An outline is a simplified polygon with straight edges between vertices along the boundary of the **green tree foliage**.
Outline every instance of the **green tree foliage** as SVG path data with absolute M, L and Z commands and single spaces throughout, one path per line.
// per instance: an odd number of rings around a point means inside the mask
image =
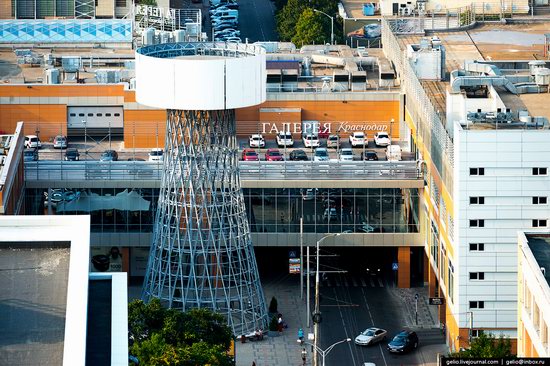
M 498 358 L 513 357 L 511 350 L 511 343 L 509 339 L 502 336 L 498 338 L 491 334 L 480 333 L 479 337 L 473 339 L 470 345 L 470 348 L 465 350 L 449 354 L 449 357 L 462 358 Z
M 177 310 L 163 308 L 159 300 L 154 298 L 148 305 L 139 300 L 129 303 L 129 321 L 130 353 L 139 359 L 140 365 L 153 366 L 169 366 L 173 365 L 192 366 L 199 365 L 226 366 L 231 365 L 231 361 L 227 354 L 232 335 L 222 316 L 205 309 L 193 309 L 183 313 Z
M 136 3 L 139 4 L 144 5 L 157 6 L 156 0 L 136 0 Z
M 295 33 L 295 28 L 298 20 L 303 11 L 306 9 L 308 3 L 303 0 L 289 0 L 286 4 L 281 10 L 277 12 L 276 16 L 277 30 L 281 41 L 290 41 Z
M 323 25 L 319 14 L 317 14 L 311 9 L 309 8 L 304 10 L 300 16 L 296 25 L 296 32 L 291 41 L 298 47 L 309 44 L 323 44 L 327 39 L 326 34 L 323 30 Z M 330 43 L 330 37 L 328 41 Z

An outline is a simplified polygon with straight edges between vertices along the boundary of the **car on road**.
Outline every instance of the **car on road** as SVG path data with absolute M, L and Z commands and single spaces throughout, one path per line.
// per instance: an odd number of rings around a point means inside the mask
M 53 148 L 56 149 L 56 148 L 63 149 L 67 148 L 68 144 L 67 141 L 67 137 L 63 135 L 56 135 L 53 141 Z
M 374 136 L 374 141 L 376 146 L 385 147 L 389 145 L 391 145 L 391 140 L 387 132 L 376 132 Z
M 163 149 L 161 148 L 153 148 L 148 154 L 148 161 L 163 161 Z
M 267 151 L 265 154 L 265 160 L 268 161 L 284 161 L 284 157 L 283 156 L 278 149 L 270 148 L 271 149 L 267 149 Z
M 23 153 L 24 158 L 24 162 L 31 161 L 38 161 L 39 159 L 38 149 L 25 149 Z
M 229 9 L 236 10 L 239 8 L 239 4 L 234 2 L 229 2 L 225 3 L 218 3 L 220 4 L 210 6 L 210 12 L 214 10 L 223 9 Z
M 79 161 L 80 154 L 77 148 L 70 148 L 65 151 L 64 161 Z
M 276 137 L 277 145 L 280 147 L 291 147 L 294 145 L 294 141 L 291 133 L 289 132 L 279 132 Z
M 314 200 L 316 196 L 317 192 L 318 189 L 308 188 L 304 193 L 302 190 L 302 199 L 305 201 Z
M 375 161 L 379 160 L 376 152 L 372 150 L 367 150 L 363 153 L 362 151 L 361 156 L 361 160 L 370 161 Z
M 292 161 L 309 161 L 309 159 L 307 155 L 303 150 L 297 149 L 298 150 L 293 150 L 289 155 L 289 160 Z
M 315 151 L 313 159 L 315 161 L 329 161 L 329 157 L 328 150 L 325 148 L 317 148 Z
M 224 22 L 213 26 L 213 27 L 215 31 L 221 31 L 227 29 L 233 29 L 238 25 L 232 22 Z
M 323 214 L 323 219 L 326 220 L 331 220 L 329 221 L 335 220 L 338 218 L 338 214 L 336 208 L 332 207 L 328 207 L 330 208 L 326 208 Z
M 367 145 L 368 143 L 366 135 L 362 132 L 355 132 L 349 137 L 349 141 L 352 147 L 363 146 Z
M 376 343 L 386 339 L 387 335 L 387 331 L 386 330 L 374 327 L 371 327 L 360 333 L 355 339 L 355 344 L 365 346 L 372 345 Z
M 396 335 L 392 340 L 392 341 L 388 343 L 387 348 L 389 352 L 396 353 L 404 353 L 417 349 L 419 341 L 416 332 L 404 330 Z
M 256 151 L 252 149 L 244 149 L 242 153 L 242 160 L 245 161 L 259 161 L 259 157 Z
M 228 42 L 241 43 L 242 41 L 240 37 L 227 37 L 223 40 L 226 42 Z
M 27 148 L 39 148 L 41 147 L 41 143 L 37 135 L 26 135 L 24 141 L 24 146 Z
M 216 38 L 221 37 L 225 37 L 240 36 L 240 31 L 237 30 L 233 28 L 226 28 L 228 29 L 219 30 L 214 32 L 214 37 Z
M 105 150 L 100 157 L 100 161 L 108 162 L 111 161 L 117 161 L 118 159 L 118 153 L 114 150 Z
M 339 155 L 339 160 L 342 161 L 353 161 L 353 156 L 354 158 L 353 151 L 351 148 L 344 148 L 340 150 Z
M 339 136 L 335 135 L 329 135 L 327 139 L 327 148 L 338 148 L 340 145 L 340 141 Z
M 382 267 L 380 263 L 375 261 L 369 261 L 367 264 L 366 268 L 366 272 L 368 276 L 381 276 L 382 272 Z
M 312 134 L 308 134 L 303 136 L 303 142 L 305 147 L 308 148 L 315 148 L 319 147 L 319 140 L 317 136 Z
M 260 134 L 252 134 L 249 138 L 249 147 L 254 148 L 260 148 L 265 147 L 265 141 L 262 135 Z

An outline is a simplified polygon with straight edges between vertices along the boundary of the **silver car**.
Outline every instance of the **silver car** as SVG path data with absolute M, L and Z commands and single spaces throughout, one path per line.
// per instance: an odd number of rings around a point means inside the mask
M 383 340 L 387 338 L 387 331 L 379 328 L 371 327 L 360 333 L 355 339 L 355 344 L 363 346 L 372 345 Z
M 53 148 L 63 149 L 67 148 L 68 143 L 67 142 L 67 137 L 63 135 L 58 135 L 54 138 L 53 143 Z

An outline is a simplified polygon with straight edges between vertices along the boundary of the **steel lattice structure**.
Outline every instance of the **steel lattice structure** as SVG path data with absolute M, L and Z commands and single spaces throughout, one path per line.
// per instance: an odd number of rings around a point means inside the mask
M 196 307 L 209 308 L 225 315 L 235 335 L 248 334 L 267 325 L 267 311 L 251 240 L 238 169 L 238 153 L 236 135 L 235 108 L 246 105 L 253 105 L 265 99 L 265 56 L 249 46 L 200 43 L 196 44 L 187 43 L 144 47 L 137 52 L 136 59 L 137 90 L 136 99 L 141 103 L 167 109 L 167 118 L 163 172 L 149 260 L 142 295 L 144 302 L 156 297 L 170 307 L 185 310 Z M 201 76 L 201 72 L 209 74 L 203 76 L 210 82 L 192 90 L 173 82 L 179 79 L 188 81 Z M 162 78 L 152 72 L 162 68 L 168 78 Z M 248 86 L 253 90 L 239 90 Z

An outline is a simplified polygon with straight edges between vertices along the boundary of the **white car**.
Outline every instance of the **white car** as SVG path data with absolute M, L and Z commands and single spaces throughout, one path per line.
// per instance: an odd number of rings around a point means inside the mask
M 39 139 L 36 135 L 26 135 L 24 141 L 24 146 L 27 148 L 39 148 L 41 147 L 41 143 Z
M 329 161 L 329 157 L 328 152 L 326 148 L 317 148 L 315 151 L 313 159 L 315 161 Z
M 368 144 L 366 136 L 363 132 L 355 132 L 349 137 L 349 141 L 352 146 L 352 147 L 363 146 L 367 145 Z
M 309 134 L 303 136 L 303 142 L 305 147 L 308 148 L 314 148 L 319 147 L 319 140 L 317 136 L 315 135 Z
M 388 145 L 386 148 L 386 157 L 388 161 L 401 161 L 402 159 L 402 150 L 400 146 L 398 145 Z
M 163 161 L 163 149 L 159 148 L 154 148 L 149 152 L 148 157 L 148 161 Z
M 294 141 L 290 132 L 279 132 L 277 135 L 276 139 L 277 141 L 277 145 L 280 147 L 285 147 L 292 146 L 294 145 Z
M 67 137 L 63 135 L 57 135 L 54 139 L 53 143 L 53 147 L 54 149 L 56 148 L 63 149 L 67 148 Z
M 350 148 L 344 148 L 340 150 L 339 155 L 339 160 L 342 161 L 353 161 L 353 150 Z
M 249 137 L 249 147 L 252 148 L 260 148 L 265 147 L 265 141 L 262 135 L 260 134 L 254 134 Z
M 303 192 L 302 193 L 302 198 L 304 201 L 313 200 L 315 199 L 317 193 L 317 189 L 310 188 Z
M 385 132 L 377 132 L 374 136 L 374 141 L 376 146 L 381 146 L 385 147 L 386 146 L 391 145 L 391 139 L 387 133 Z
M 387 331 L 383 329 L 373 327 L 367 329 L 359 334 L 355 339 L 355 344 L 363 346 L 372 345 L 383 340 L 387 338 Z

